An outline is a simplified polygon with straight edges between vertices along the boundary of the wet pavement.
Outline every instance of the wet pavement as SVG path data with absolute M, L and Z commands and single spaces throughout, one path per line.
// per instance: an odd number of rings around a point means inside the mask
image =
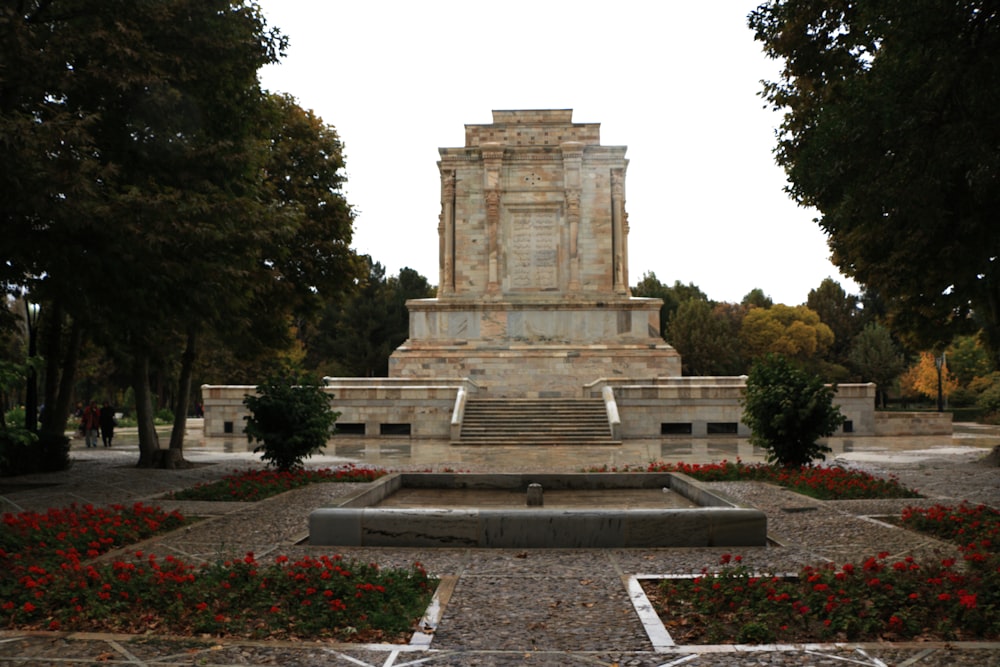
M 620 445 L 577 447 L 551 446 L 456 446 L 444 441 L 414 439 L 406 436 L 389 436 L 366 441 L 348 436 L 338 436 L 332 440 L 322 455 L 311 459 L 311 464 L 337 465 L 348 463 L 371 466 L 416 469 L 567 471 L 577 471 L 594 467 L 643 466 L 655 461 L 697 463 L 740 460 L 749 463 L 765 461 L 765 453 L 742 437 L 714 437 L 699 439 L 673 437 L 656 440 L 627 441 Z M 826 444 L 833 450 L 826 456 L 828 460 L 867 462 L 917 461 L 946 455 L 975 456 L 1000 444 L 1000 428 L 971 424 L 956 424 L 953 436 L 842 437 L 826 439 Z M 185 452 L 200 455 L 222 453 L 231 454 L 234 460 L 256 460 L 252 445 L 242 438 L 226 437 L 203 438 L 196 422 L 189 432 L 190 438 L 185 444 Z

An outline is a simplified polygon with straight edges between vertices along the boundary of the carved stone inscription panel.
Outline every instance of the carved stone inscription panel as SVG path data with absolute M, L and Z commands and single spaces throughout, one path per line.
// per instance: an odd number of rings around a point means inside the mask
M 555 290 L 559 288 L 558 249 L 559 230 L 558 225 L 558 211 L 556 207 L 517 210 L 511 211 L 509 217 L 507 252 L 507 275 L 509 288 L 513 290 Z

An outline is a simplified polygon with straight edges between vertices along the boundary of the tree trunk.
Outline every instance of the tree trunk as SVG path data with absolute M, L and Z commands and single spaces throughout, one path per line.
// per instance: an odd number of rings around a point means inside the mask
M 193 327 L 188 332 L 185 351 L 182 355 L 173 425 L 170 439 L 169 452 L 164 461 L 165 467 L 172 468 L 183 461 L 183 441 L 186 428 L 187 409 L 190 399 L 193 368 L 196 356 L 196 334 Z
M 160 454 L 159 442 L 154 423 L 155 412 L 152 401 L 152 394 L 149 383 L 149 363 L 148 356 L 144 353 L 136 353 L 133 364 L 133 389 L 135 397 L 138 429 L 140 457 L 137 467 L 144 468 L 152 468 L 158 466 Z
M 41 435 L 54 437 L 63 436 L 67 428 L 72 403 L 77 363 L 83 335 L 83 326 L 75 320 L 71 324 L 69 336 L 65 350 L 61 350 L 63 321 L 62 309 L 56 305 L 44 342 L 45 348 L 43 352 L 46 362 L 46 378 L 44 390 L 44 402 L 45 408 L 41 425 Z

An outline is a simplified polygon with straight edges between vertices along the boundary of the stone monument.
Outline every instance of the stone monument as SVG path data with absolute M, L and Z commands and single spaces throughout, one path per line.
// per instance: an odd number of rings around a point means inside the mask
M 573 123 L 571 110 L 494 111 L 492 125 L 467 125 L 465 147 L 440 149 L 441 209 L 439 224 L 439 285 L 437 299 L 409 300 L 410 336 L 390 358 L 389 378 L 324 378 L 338 413 L 338 439 L 361 439 L 377 448 L 383 440 L 434 440 L 466 445 L 478 437 L 475 428 L 510 445 L 533 442 L 530 436 L 556 434 L 575 447 L 587 442 L 584 435 L 564 429 L 565 424 L 602 431 L 600 446 L 626 441 L 702 440 L 723 435 L 746 437 L 750 431 L 741 420 L 744 377 L 681 377 L 680 355 L 658 335 L 660 299 L 633 298 L 629 293 L 625 147 L 600 145 L 599 123 Z M 243 399 L 253 386 L 203 385 L 206 437 L 229 437 L 241 433 L 246 411 Z M 842 434 L 913 433 L 911 418 L 895 428 L 874 416 L 875 385 L 838 385 L 836 401 L 847 419 Z M 502 405 L 518 433 L 497 427 L 496 405 Z M 467 410 L 475 404 L 490 404 L 490 410 Z
M 439 283 L 437 299 L 409 300 L 410 338 L 390 357 L 390 378 L 467 378 L 493 397 L 580 396 L 585 386 L 601 378 L 649 378 L 681 375 L 680 356 L 658 335 L 660 299 L 632 298 L 628 286 L 628 218 L 625 208 L 626 146 L 601 146 L 599 123 L 572 123 L 572 110 L 534 110 L 530 111 L 494 111 L 492 125 L 467 125 L 465 147 L 440 149 L 441 209 L 439 224 Z

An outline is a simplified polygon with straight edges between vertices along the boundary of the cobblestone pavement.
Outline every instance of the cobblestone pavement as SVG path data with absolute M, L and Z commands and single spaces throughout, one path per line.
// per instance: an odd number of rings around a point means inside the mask
M 715 564 L 724 550 L 709 548 L 663 549 L 542 550 L 338 548 L 344 556 L 391 566 L 420 562 L 441 581 L 436 629 L 406 645 L 358 645 L 323 642 L 260 642 L 154 636 L 0 631 L 0 665 L 146 665 L 153 667 L 184 665 L 300 665 L 373 666 L 546 665 L 693 666 L 715 665 L 836 666 L 858 665 L 911 667 L 1000 666 L 1000 643 L 831 644 L 784 646 L 674 646 L 657 620 L 636 610 L 636 579 L 641 575 L 690 573 Z M 260 559 L 280 553 L 291 556 L 328 553 L 329 549 L 305 545 L 308 512 L 358 488 L 354 485 L 315 485 L 257 503 L 194 503 L 163 500 L 165 493 L 260 463 L 246 456 L 194 450 L 187 456 L 197 467 L 176 471 L 136 470 L 134 449 L 75 451 L 71 470 L 49 475 L 0 479 L 0 511 L 40 510 L 76 503 L 149 502 L 209 519 L 146 544 L 144 549 L 197 561 L 254 551 Z M 882 550 L 918 556 L 949 547 L 878 520 L 880 516 L 897 514 L 904 505 L 964 499 L 1000 506 L 1000 469 L 979 460 L 988 450 L 955 453 L 943 448 L 938 455 L 844 462 L 882 474 L 893 474 L 930 497 L 916 501 L 814 501 L 774 487 L 750 483 L 718 483 L 713 488 L 740 502 L 756 506 L 767 513 L 772 546 L 736 550 L 748 566 L 763 571 L 797 571 L 802 564 L 853 559 Z M 571 460 L 561 460 L 550 469 L 574 471 Z M 782 507 L 816 506 L 808 512 L 786 512 Z

